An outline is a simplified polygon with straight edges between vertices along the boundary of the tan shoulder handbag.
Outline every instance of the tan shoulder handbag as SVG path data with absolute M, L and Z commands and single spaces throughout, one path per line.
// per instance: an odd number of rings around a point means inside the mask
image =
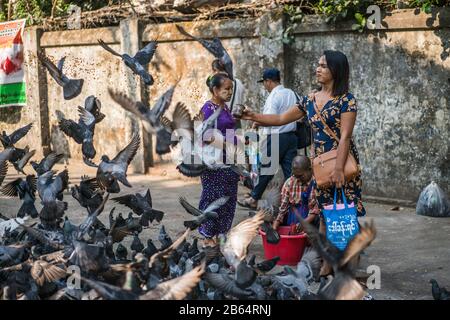
M 333 149 L 318 156 L 315 156 L 314 148 L 313 146 L 312 151 L 313 160 L 312 158 L 313 173 L 316 183 L 319 188 L 326 188 L 331 186 L 330 176 L 335 168 L 337 159 L 337 149 Z M 354 178 L 359 174 L 359 167 L 353 155 L 349 152 L 345 163 L 344 170 L 345 182 L 350 181 Z M 315 110 L 323 125 L 325 133 L 332 137 L 339 143 L 339 139 L 336 135 L 328 126 L 322 117 L 320 111 L 316 104 L 315 97 L 314 95 L 313 101 Z M 312 140 L 312 146 L 314 143 Z

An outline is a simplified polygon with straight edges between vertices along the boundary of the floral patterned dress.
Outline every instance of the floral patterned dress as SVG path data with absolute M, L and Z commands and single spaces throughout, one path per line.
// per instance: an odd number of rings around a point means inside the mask
M 314 148 L 316 156 L 322 154 L 338 147 L 338 142 L 324 131 L 324 127 L 315 110 L 313 101 L 305 95 L 300 101 L 298 106 L 300 110 L 306 113 L 309 122 L 313 131 Z M 346 94 L 336 97 L 325 104 L 320 112 L 322 117 L 330 129 L 340 138 L 340 131 L 341 125 L 340 121 L 342 113 L 349 112 L 357 112 L 357 106 L 355 98 L 350 92 Z M 358 216 L 364 216 L 366 212 L 361 199 L 361 190 L 362 182 L 360 172 L 353 180 L 345 182 L 344 190 L 347 200 L 354 203 L 357 208 Z M 334 186 L 329 188 L 316 188 L 316 196 L 321 210 L 325 206 L 333 203 L 334 197 Z M 358 153 L 352 137 L 350 144 L 350 152 L 355 158 L 359 166 L 360 165 Z

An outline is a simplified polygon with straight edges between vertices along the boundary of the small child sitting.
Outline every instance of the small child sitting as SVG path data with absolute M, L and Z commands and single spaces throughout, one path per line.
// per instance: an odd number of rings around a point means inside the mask
M 278 215 L 276 219 L 273 223 L 273 227 L 275 230 L 281 225 L 290 226 L 299 224 L 298 216 L 300 216 L 306 221 L 315 225 L 318 225 L 320 220 L 319 216 L 320 210 L 315 195 L 315 191 L 311 162 L 309 158 L 305 156 L 296 156 L 292 162 L 292 176 L 285 181 L 281 193 L 281 202 Z

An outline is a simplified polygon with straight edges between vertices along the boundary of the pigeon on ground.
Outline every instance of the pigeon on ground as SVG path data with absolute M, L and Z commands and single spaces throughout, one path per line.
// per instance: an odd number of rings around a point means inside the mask
M 435 279 L 431 279 L 430 282 L 432 286 L 432 295 L 435 301 L 436 300 L 450 300 L 450 292 L 445 289 L 447 288 L 443 287 L 440 287 Z
M 139 75 L 146 85 L 149 86 L 153 85 L 154 81 L 152 75 L 148 73 L 145 67 L 150 63 L 156 50 L 158 45 L 156 41 L 150 41 L 145 47 L 141 49 L 132 57 L 126 53 L 120 54 L 114 50 L 109 46 L 102 40 L 98 38 L 98 41 L 101 47 L 112 54 L 119 57 L 124 61 L 125 65 L 131 69 L 135 75 Z
M 42 51 L 38 51 L 38 57 L 42 63 L 46 68 L 49 72 L 52 77 L 63 89 L 63 96 L 65 100 L 69 100 L 74 98 L 80 94 L 82 90 L 84 79 L 69 79 L 63 72 L 63 67 L 66 57 L 62 57 L 58 62 L 57 67 Z

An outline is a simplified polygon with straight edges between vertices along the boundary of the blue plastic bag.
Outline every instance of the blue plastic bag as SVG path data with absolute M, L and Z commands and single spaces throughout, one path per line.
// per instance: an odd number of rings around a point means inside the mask
M 326 233 L 327 239 L 343 252 L 349 242 L 359 231 L 359 227 L 357 217 L 357 211 L 354 203 L 348 204 L 343 189 L 341 188 L 343 204 L 339 205 L 336 204 L 337 196 L 337 188 L 335 188 L 334 198 L 334 202 L 332 206 L 326 206 L 323 211 L 326 227 Z

